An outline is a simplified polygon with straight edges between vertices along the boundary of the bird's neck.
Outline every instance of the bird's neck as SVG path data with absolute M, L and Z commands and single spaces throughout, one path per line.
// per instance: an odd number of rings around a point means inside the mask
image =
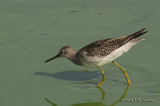
M 74 64 L 78 64 L 76 54 L 78 53 L 76 51 L 72 52 L 69 56 L 68 59 L 74 63 Z

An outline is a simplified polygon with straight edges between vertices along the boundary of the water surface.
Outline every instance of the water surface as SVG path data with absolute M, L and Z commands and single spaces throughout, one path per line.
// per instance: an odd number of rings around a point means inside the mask
M 1 53 L 0 58 L 1 58 L 0 65 L 0 106 L 79 106 L 97 106 L 101 105 L 105 106 L 109 105 L 124 106 L 157 106 L 160 104 L 159 100 L 160 96 L 160 77 L 159 79 L 160 71 L 159 65 L 160 63 L 159 53 L 160 55 L 159 43 L 160 35 L 159 30 L 160 22 L 159 24 L 160 16 L 159 12 L 160 10 L 160 1 L 156 0 L 149 1 L 143 0 L 96 0 L 26 0 L 1 0 L 0 7 L 0 49 Z M 68 45 L 72 47 L 76 50 L 78 50 L 87 44 L 100 39 L 125 36 L 135 32 L 145 27 L 150 31 L 142 37 L 147 39 L 134 47 L 128 52 L 116 60 L 116 61 L 126 69 L 132 84 L 128 87 L 124 76 L 120 69 L 119 69 L 111 63 L 103 66 L 104 71 L 107 77 L 107 79 L 99 89 L 95 87 L 101 79 L 101 75 L 98 67 L 94 68 L 77 66 L 73 64 L 68 60 L 61 58 L 49 63 L 45 64 L 44 61 L 49 58 L 55 55 L 62 46 Z

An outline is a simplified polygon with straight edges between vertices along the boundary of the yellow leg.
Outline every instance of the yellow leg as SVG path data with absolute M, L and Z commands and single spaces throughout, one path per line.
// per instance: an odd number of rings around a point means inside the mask
M 126 70 L 117 63 L 114 61 L 113 62 L 114 64 L 121 69 L 125 76 L 127 80 L 129 85 L 131 84 L 131 83 L 127 74 Z
M 101 65 L 100 68 L 102 76 L 102 81 L 96 86 L 99 87 L 100 87 L 102 83 L 106 80 L 106 76 L 105 76 Z

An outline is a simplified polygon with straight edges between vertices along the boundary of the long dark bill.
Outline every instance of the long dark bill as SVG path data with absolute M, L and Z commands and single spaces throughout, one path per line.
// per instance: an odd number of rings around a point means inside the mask
M 57 55 L 45 61 L 46 64 L 48 62 L 55 59 L 56 58 L 60 57 L 60 55 L 58 53 Z

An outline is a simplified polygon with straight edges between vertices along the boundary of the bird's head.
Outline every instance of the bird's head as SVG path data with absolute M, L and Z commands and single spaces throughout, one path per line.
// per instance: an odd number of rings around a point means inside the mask
M 76 53 L 70 46 L 66 46 L 62 47 L 59 51 L 58 54 L 51 58 L 45 61 L 45 63 L 55 59 L 59 57 L 64 57 L 69 58 L 69 59 L 73 57 Z

